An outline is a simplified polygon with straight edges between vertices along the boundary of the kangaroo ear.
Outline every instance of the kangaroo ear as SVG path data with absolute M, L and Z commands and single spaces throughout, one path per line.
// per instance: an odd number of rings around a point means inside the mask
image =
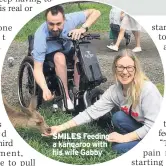
M 27 108 L 23 107 L 21 107 L 21 110 L 25 113 L 30 116 L 32 116 L 32 112 Z
M 41 125 L 43 121 L 39 120 L 37 120 L 35 121 L 37 125 Z
M 37 116 L 37 119 L 36 117 L 35 121 L 37 125 L 41 125 L 44 121 L 43 117 L 40 115 L 41 116 Z
M 37 107 L 37 96 L 34 96 L 34 94 L 31 98 L 30 105 L 29 106 L 29 110 L 32 111 L 36 111 Z

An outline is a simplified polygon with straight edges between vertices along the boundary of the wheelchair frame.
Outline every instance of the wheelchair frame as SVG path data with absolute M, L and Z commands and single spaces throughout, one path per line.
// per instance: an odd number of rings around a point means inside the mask
M 106 82 L 108 80 L 103 76 L 101 76 L 101 78 L 95 81 L 93 68 L 91 69 L 92 81 L 87 81 L 87 77 L 85 72 L 82 70 L 84 70 L 80 63 L 81 59 L 80 58 L 82 53 L 80 47 L 81 44 L 90 44 L 90 40 L 95 39 L 100 39 L 100 36 L 97 34 L 87 34 L 80 40 L 76 40 L 76 41 L 69 39 L 60 38 L 58 39 L 54 37 L 51 37 L 47 38 L 48 41 L 53 40 L 59 40 L 62 45 L 62 49 L 63 47 L 63 41 L 69 40 L 72 41 L 73 45 L 71 53 L 75 53 L 79 60 L 77 64 L 77 69 L 80 75 L 80 86 L 78 91 L 74 92 L 73 87 L 74 89 L 73 75 L 70 73 L 74 72 L 74 65 L 73 68 L 69 68 L 69 66 L 67 63 L 67 75 L 71 75 L 70 79 L 68 76 L 68 85 L 69 95 L 73 96 L 73 100 L 75 109 L 80 105 L 78 104 L 83 102 L 84 103 L 81 109 L 79 107 L 79 111 L 74 111 L 77 112 L 83 110 L 92 104 L 103 94 L 103 90 L 102 90 L 96 86 L 98 86 L 102 83 Z M 28 75 L 27 73 L 28 80 L 26 85 L 24 87 L 28 89 L 28 93 L 31 95 L 37 95 L 38 103 L 38 108 L 42 103 L 42 91 L 35 81 L 33 75 L 33 64 L 34 66 L 33 59 L 31 53 L 31 52 L 33 48 L 33 36 L 29 36 L 28 39 L 29 43 L 28 54 L 23 60 L 20 66 L 18 74 L 18 95 L 21 106 L 25 107 L 29 107 L 29 102 L 27 105 L 25 102 L 26 99 L 24 99 L 23 92 L 23 74 L 25 67 L 27 67 Z M 65 108 L 68 112 L 67 107 L 67 101 L 63 84 L 61 80 L 55 73 L 55 69 L 52 65 L 48 64 L 48 73 L 44 73 L 48 87 L 51 91 L 55 93 L 56 97 L 53 101 L 58 104 L 61 109 Z M 96 56 L 95 53 L 94 56 Z M 59 86 L 58 88 L 56 87 Z

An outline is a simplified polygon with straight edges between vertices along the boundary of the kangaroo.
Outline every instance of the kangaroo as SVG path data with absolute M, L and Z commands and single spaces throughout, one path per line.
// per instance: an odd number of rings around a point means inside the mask
M 37 103 L 37 101 L 36 96 L 32 96 L 30 103 L 30 105 L 28 109 L 26 108 L 21 108 L 22 111 L 16 111 L 12 108 L 11 108 L 4 97 L 3 98 L 4 105 L 9 118 L 14 127 L 20 127 L 24 128 L 26 127 L 36 129 L 42 133 L 43 134 L 47 134 L 51 133 L 51 129 L 46 123 L 43 117 L 40 113 L 36 111 Z

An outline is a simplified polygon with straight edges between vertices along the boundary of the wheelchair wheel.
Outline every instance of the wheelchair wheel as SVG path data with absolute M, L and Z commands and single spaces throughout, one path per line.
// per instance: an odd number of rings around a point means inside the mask
M 108 133 L 110 133 L 114 131 L 114 126 L 112 122 L 112 115 L 109 111 L 108 113 L 101 117 L 95 121 L 93 122 L 95 123 L 105 131 Z M 92 90 L 90 95 L 89 98 L 90 101 L 89 101 L 92 106 L 96 101 L 100 99 L 101 96 L 104 92 L 102 89 L 96 88 Z
M 26 57 L 25 57 L 20 66 L 18 74 L 18 95 L 19 101 L 21 105 L 22 106 L 28 108 L 30 103 L 30 100 L 33 95 L 37 95 L 37 97 L 38 107 L 42 102 L 42 93 L 41 89 L 37 85 L 34 79 L 33 73 L 33 69 L 34 63 L 32 57 L 28 56 Z
M 87 96 L 87 101 L 88 107 L 92 105 L 98 100 L 99 100 L 101 96 L 104 92 L 105 91 L 99 88 L 95 88 L 90 91 L 89 92 Z

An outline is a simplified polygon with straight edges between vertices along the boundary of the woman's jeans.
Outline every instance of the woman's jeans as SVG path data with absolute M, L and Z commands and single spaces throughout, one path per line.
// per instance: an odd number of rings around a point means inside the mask
M 121 134 L 126 134 L 131 132 L 141 127 L 142 125 L 143 124 L 139 123 L 130 116 L 123 112 L 123 111 L 119 111 L 115 113 L 114 113 L 112 118 L 112 122 L 113 122 L 115 128 L 119 130 L 117 131 Z M 133 141 L 124 143 L 112 143 L 112 149 L 118 153 L 124 153 L 128 151 L 134 147 L 134 146 L 138 144 L 140 140 L 135 140 L 137 141 Z

